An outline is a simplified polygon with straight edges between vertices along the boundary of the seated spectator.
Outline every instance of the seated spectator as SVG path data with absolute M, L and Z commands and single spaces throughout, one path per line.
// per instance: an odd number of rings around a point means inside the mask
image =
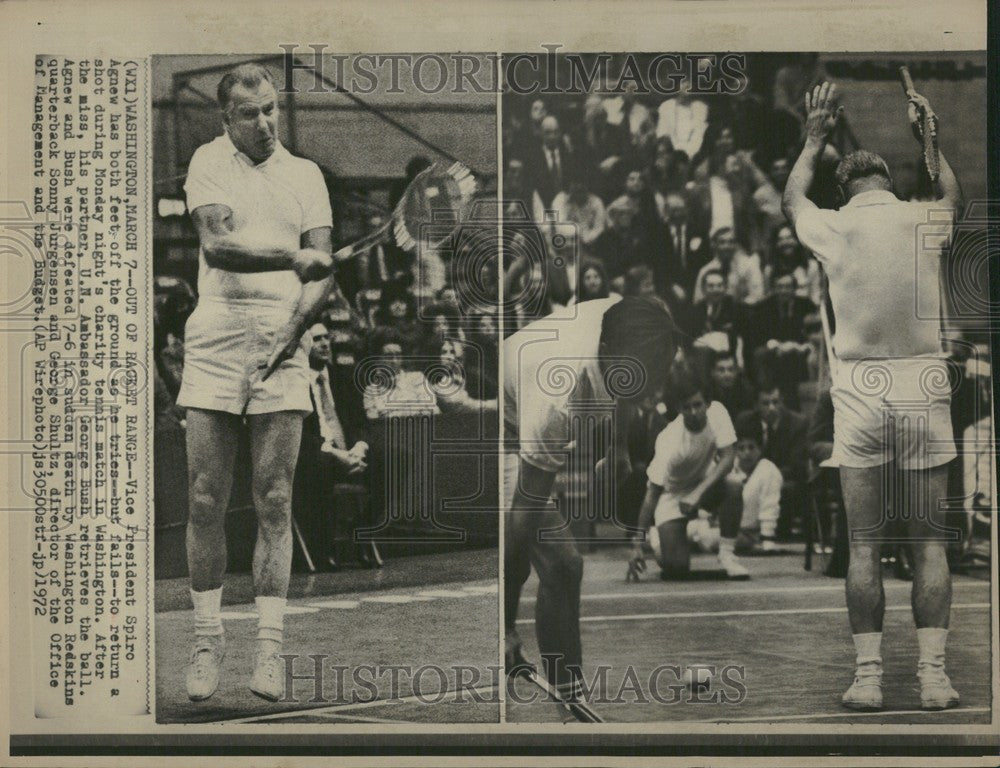
M 705 237 L 689 222 L 690 218 L 687 199 L 683 194 L 672 192 L 663 197 L 663 216 L 666 227 L 666 247 L 661 258 L 657 259 L 653 266 L 656 274 L 658 290 L 665 295 L 668 291 L 672 293 L 681 301 L 690 301 L 694 291 L 695 281 L 700 270 L 708 260 Z
M 445 340 L 454 339 L 461 341 L 466 337 L 460 325 L 460 317 L 457 309 L 443 303 L 433 303 L 422 310 L 423 320 L 422 324 L 423 336 L 420 346 L 421 355 L 438 355 L 441 345 Z
M 646 260 L 651 263 L 651 258 L 655 252 L 659 251 L 657 238 L 661 231 L 662 223 L 654 196 L 649 188 L 645 175 L 641 168 L 631 168 L 626 175 L 622 194 L 612 204 L 628 202 L 634 214 L 632 226 L 642 232 L 644 237 L 649 241 L 650 252 Z
M 581 173 L 575 173 L 569 178 L 566 192 L 559 192 L 553 200 L 552 207 L 559 223 L 569 223 L 575 225 L 577 230 L 577 242 L 581 257 L 594 258 L 593 245 L 603 232 L 606 225 L 607 216 L 604 205 L 598 196 L 588 191 L 587 182 Z
M 416 316 L 416 300 L 401 283 L 388 283 L 383 288 L 380 295 L 378 308 L 374 314 L 374 320 L 377 328 L 390 329 L 397 335 L 403 354 L 410 355 L 414 354 L 419 346 L 422 330 Z
M 464 347 L 475 350 L 475 356 L 466 354 L 466 391 L 474 398 L 494 401 L 497 397 L 499 368 L 498 363 L 498 338 L 495 320 L 493 313 L 483 311 L 476 315 L 474 324 L 468 332 L 468 344 Z
M 755 413 L 762 426 L 763 436 L 763 455 L 775 464 L 782 473 L 783 481 L 780 515 L 776 535 L 779 540 L 789 540 L 801 518 L 805 505 L 805 484 L 808 478 L 807 467 L 807 443 L 808 423 L 804 417 L 786 407 L 783 402 L 780 389 L 776 384 L 765 382 L 758 393 Z
M 523 161 L 515 157 L 507 161 L 503 180 L 504 202 L 504 220 L 520 220 L 526 218 L 535 222 L 543 221 L 545 208 L 537 191 L 529 185 Z
M 780 507 L 780 501 L 783 478 L 779 468 L 762 454 L 763 431 L 761 422 L 753 412 L 743 412 L 735 421 L 736 441 L 736 459 L 734 467 L 727 479 L 742 502 L 739 534 L 736 545 L 737 551 L 755 551 L 770 552 L 776 549 L 775 537 Z
M 814 256 L 801 245 L 794 233 L 794 229 L 786 224 L 776 228 L 773 233 L 768 262 L 764 269 L 764 281 L 768 293 L 773 292 L 776 276 L 788 273 L 794 274 L 796 295 L 809 299 L 817 307 L 822 300 L 822 272 Z
M 714 353 L 709 374 L 709 392 L 711 399 L 722 403 L 729 413 L 741 414 L 745 411 L 754 409 L 756 401 L 756 395 L 748 380 L 739 367 L 737 363 L 735 355 L 731 350 Z
M 687 333 L 694 341 L 717 351 L 727 351 L 734 355 L 738 353 L 740 337 L 742 336 L 745 310 L 727 290 L 727 278 L 719 269 L 704 269 L 699 278 L 701 298 L 694 304 L 687 319 Z
M 379 363 L 371 368 L 363 394 L 363 410 L 370 421 L 389 417 L 440 413 L 438 403 L 434 393 L 427 385 L 423 372 L 404 370 L 404 355 L 403 342 L 399 334 L 391 328 L 380 328 L 373 333 L 372 350 Z
M 354 403 L 338 398 L 334 391 L 345 391 L 336 385 L 338 376 L 327 327 L 317 323 L 310 331 L 311 343 L 309 362 L 312 373 L 309 389 L 314 411 L 303 421 L 302 435 L 293 493 L 295 516 L 303 526 L 319 560 L 336 567 L 334 545 L 338 531 L 346 528 L 339 519 L 345 511 L 334 508 L 334 486 L 339 483 L 367 484 L 368 453 L 369 447 L 364 421 Z M 350 385 L 354 389 L 352 375 Z
M 652 248 L 646 232 L 636 224 L 637 209 L 632 200 L 622 195 L 607 207 L 608 216 L 607 227 L 594 244 L 594 253 L 605 269 L 609 280 L 613 281 L 633 266 L 651 262 Z
M 745 304 L 754 304 L 762 299 L 764 295 L 763 278 L 760 266 L 759 257 L 755 254 L 749 255 L 742 249 L 738 245 L 732 228 L 726 227 L 713 232 L 710 241 L 713 256 L 699 271 L 695 284 L 694 303 L 704 298 L 701 288 L 704 275 L 709 271 L 719 271 L 726 279 L 726 290 L 736 301 Z
M 583 262 L 578 293 L 577 303 L 595 299 L 608 298 L 611 293 L 603 266 L 597 261 Z
M 603 197 L 609 193 L 616 168 L 631 155 L 631 138 L 628 130 L 623 124 L 613 125 L 608 122 L 608 116 L 601 97 L 592 93 L 585 99 L 582 132 L 580 144 L 581 164 L 585 169 L 594 169 L 598 174 L 598 179 L 593 190 Z
M 563 132 L 558 119 L 552 115 L 548 115 L 541 121 L 541 141 L 530 148 L 524 158 L 527 188 L 537 193 L 545 210 L 551 209 L 553 200 L 558 193 L 565 190 L 567 178 L 574 173 L 577 160 Z
M 808 373 L 807 362 L 811 347 L 806 338 L 805 325 L 806 318 L 816 314 L 817 308 L 811 301 L 795 294 L 795 279 L 791 272 L 774 275 L 774 293 L 750 308 L 750 321 L 747 334 L 748 357 L 752 362 L 752 375 L 756 380 L 765 375 L 769 380 L 778 382 L 786 402 L 795 408 L 798 404 L 798 384 L 806 380 Z
M 485 410 L 496 410 L 496 400 L 482 400 L 472 396 L 468 390 L 465 348 L 463 343 L 454 339 L 445 339 L 440 346 L 439 354 L 440 366 L 432 367 L 427 379 L 427 384 L 436 397 L 439 405 L 445 410 L 451 409 L 478 412 Z
M 691 82 L 689 78 L 684 78 L 676 95 L 663 101 L 658 108 L 656 131 L 657 137 L 667 137 L 675 149 L 685 152 L 688 157 L 693 157 L 700 152 L 709 121 L 709 106 L 705 101 L 696 97 L 690 93 Z

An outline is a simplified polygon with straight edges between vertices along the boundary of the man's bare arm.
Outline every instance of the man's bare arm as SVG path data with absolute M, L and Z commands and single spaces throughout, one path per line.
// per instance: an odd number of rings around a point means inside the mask
M 943 154 L 939 152 L 939 174 L 937 185 L 940 194 L 939 203 L 960 212 L 964 202 L 964 196 L 959 182 L 950 165 Z
M 703 496 L 707 491 L 731 472 L 735 462 L 735 444 L 719 449 L 717 461 L 696 488 L 685 497 L 696 508 L 701 507 Z
M 334 272 L 329 270 L 325 279 L 311 281 L 303 284 L 296 307 L 286 325 L 276 338 L 275 345 L 269 358 L 263 378 L 268 378 L 286 358 L 293 356 L 303 334 L 319 317 L 336 285 Z M 320 227 L 309 230 L 302 235 L 301 242 L 304 249 L 324 254 L 329 258 L 332 251 L 331 227 Z
M 647 489 L 640 507 L 636 527 L 645 534 L 653 524 L 655 508 L 663 491 L 663 487 L 650 481 L 647 484 Z M 633 557 L 642 557 L 642 541 L 637 537 L 633 541 Z
M 231 210 L 228 206 L 213 204 L 198 207 L 191 213 L 206 261 L 212 267 L 233 272 L 248 273 L 294 270 L 304 282 L 320 279 L 328 273 L 333 263 L 329 253 L 306 247 L 294 250 L 268 246 L 256 246 L 246 242 L 235 233 Z
M 830 135 L 843 111 L 843 106 L 833 110 L 834 95 L 836 90 L 834 84 L 824 83 L 805 94 L 805 104 L 807 117 L 805 144 L 788 178 L 782 200 L 782 211 L 793 225 L 802 211 L 816 206 L 806 197 L 814 181 L 816 169 Z

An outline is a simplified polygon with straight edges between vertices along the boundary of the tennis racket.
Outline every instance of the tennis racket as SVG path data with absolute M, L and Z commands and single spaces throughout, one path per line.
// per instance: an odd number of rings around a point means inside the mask
M 936 182 L 940 172 L 940 167 L 938 143 L 938 121 L 936 115 L 925 102 L 923 104 L 917 103 L 920 133 L 923 144 L 923 155 L 928 174 L 932 182 Z M 904 91 L 908 100 L 912 101 L 918 95 L 907 67 L 901 66 L 900 71 Z
M 350 260 L 380 244 L 391 241 L 405 251 L 415 252 L 423 239 L 426 248 L 438 248 L 467 217 L 478 186 L 477 180 L 466 166 L 457 162 L 446 168 L 435 163 L 419 173 L 409 184 L 387 221 L 376 230 L 333 253 L 334 265 Z
M 519 671 L 519 674 L 544 692 L 553 699 L 566 707 L 577 720 L 584 723 L 604 723 L 603 719 L 584 702 L 564 697 L 557 689 L 546 681 L 533 667 Z

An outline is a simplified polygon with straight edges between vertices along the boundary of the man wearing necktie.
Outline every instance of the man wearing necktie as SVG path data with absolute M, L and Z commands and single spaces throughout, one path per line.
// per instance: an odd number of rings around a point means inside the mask
M 315 324 L 308 333 L 312 343 L 309 356 L 310 372 L 310 397 L 314 410 L 304 421 L 302 443 L 295 481 L 295 509 L 321 550 L 321 559 L 326 560 L 332 553 L 336 516 L 343 512 L 332 507 L 334 484 L 348 482 L 362 484 L 366 482 L 368 446 L 362 429 L 350 419 L 343 402 L 339 404 L 333 392 L 338 391 L 328 330 L 324 324 Z

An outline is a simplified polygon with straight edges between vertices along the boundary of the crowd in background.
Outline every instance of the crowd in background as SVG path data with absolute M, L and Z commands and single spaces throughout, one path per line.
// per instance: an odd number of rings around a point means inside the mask
M 823 327 L 835 334 L 836 320 L 824 298 L 824 277 L 815 257 L 802 246 L 781 210 L 781 196 L 804 137 L 804 93 L 826 78 L 817 56 L 789 56 L 785 64 L 738 95 L 693 94 L 686 79 L 675 95 L 623 93 L 504 97 L 504 223 L 508 230 L 504 269 L 507 334 L 556 309 L 615 294 L 656 296 L 669 308 L 678 327 L 681 347 L 677 363 L 703 382 L 709 399 L 723 403 L 734 421 L 761 424 L 762 454 L 782 472 L 781 510 L 771 535 L 785 541 L 802 535 L 821 468 L 829 460 L 833 428 Z M 628 441 L 634 471 L 619 500 L 620 517 L 633 523 L 656 435 L 675 414 L 662 396 L 641 404 Z M 978 414 L 989 413 L 978 394 L 963 392 L 970 346 L 957 343 L 952 350 L 956 438 L 961 439 Z M 824 153 L 810 197 L 822 208 L 838 205 L 833 172 L 841 155 L 857 145 L 844 123 Z M 925 174 L 896 188 L 903 199 L 928 199 L 933 190 Z M 962 494 L 962 468 L 956 466 L 955 488 Z

